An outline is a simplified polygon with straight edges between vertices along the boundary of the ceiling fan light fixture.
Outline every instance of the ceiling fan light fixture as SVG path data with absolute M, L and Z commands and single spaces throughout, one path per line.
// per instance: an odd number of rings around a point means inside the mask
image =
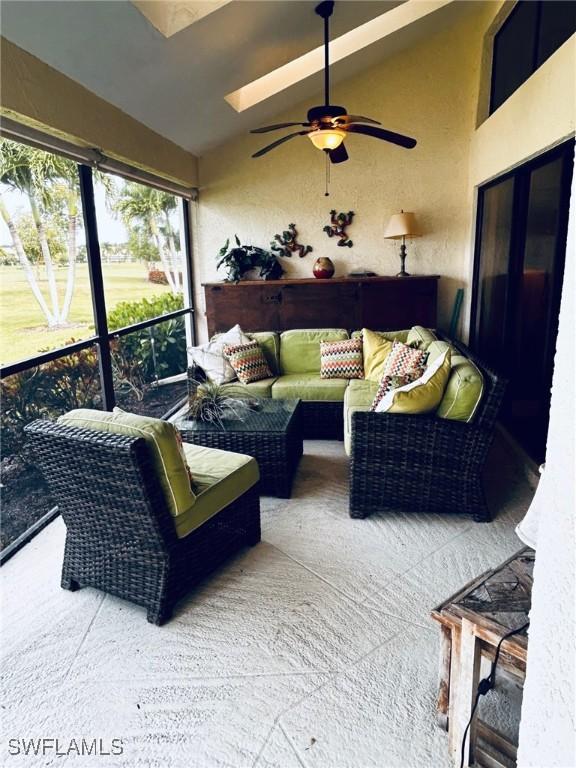
M 338 147 L 343 141 L 346 135 L 346 131 L 338 128 L 330 128 L 328 129 L 318 129 L 307 134 L 315 147 L 321 150 L 332 150 Z

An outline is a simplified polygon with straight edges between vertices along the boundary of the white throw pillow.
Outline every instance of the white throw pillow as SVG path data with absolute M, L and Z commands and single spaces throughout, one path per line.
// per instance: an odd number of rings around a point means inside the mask
M 230 382 L 236 379 L 236 373 L 224 355 L 223 348 L 228 345 L 233 346 L 249 343 L 251 339 L 242 331 L 241 327 L 237 324 L 227 332 L 216 336 L 207 343 L 196 347 L 188 347 L 188 352 L 195 364 L 202 368 L 209 379 L 218 385 Z

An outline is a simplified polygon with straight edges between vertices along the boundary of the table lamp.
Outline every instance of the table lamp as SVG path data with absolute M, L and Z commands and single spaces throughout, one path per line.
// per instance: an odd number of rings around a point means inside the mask
M 401 211 L 400 213 L 392 215 L 385 230 L 384 237 L 390 239 L 402 239 L 400 251 L 401 269 L 397 276 L 400 277 L 410 276 L 405 270 L 406 249 L 405 240 L 406 237 L 414 237 L 419 236 L 414 213 Z

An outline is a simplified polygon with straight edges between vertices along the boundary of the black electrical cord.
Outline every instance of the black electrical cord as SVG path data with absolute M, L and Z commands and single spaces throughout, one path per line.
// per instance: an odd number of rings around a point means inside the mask
M 466 727 L 463 738 L 461 748 L 461 757 L 460 768 L 464 768 L 465 764 L 465 748 L 467 736 L 475 715 L 476 710 L 481 696 L 485 695 L 495 687 L 495 676 L 501 648 L 504 641 L 528 628 L 530 622 L 527 622 L 520 627 L 509 632 L 501 638 L 497 646 L 493 662 L 492 662 L 490 674 L 485 678 L 479 681 L 475 699 L 470 718 Z

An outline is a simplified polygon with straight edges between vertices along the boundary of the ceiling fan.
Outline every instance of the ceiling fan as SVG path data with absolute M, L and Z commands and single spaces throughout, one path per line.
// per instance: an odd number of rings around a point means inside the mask
M 325 151 L 332 163 L 341 163 L 349 159 L 344 140 L 349 133 L 361 134 L 393 143 L 408 149 L 413 148 L 417 143 L 415 139 L 377 127 L 381 124 L 376 120 L 358 115 L 349 115 L 343 106 L 330 105 L 329 31 L 329 19 L 333 12 L 334 0 L 325 0 L 315 7 L 315 11 L 324 21 L 324 79 L 325 105 L 313 107 L 307 112 L 307 122 L 288 122 L 266 126 L 252 130 L 251 133 L 258 134 L 296 126 L 306 129 L 290 133 L 257 151 L 251 156 L 256 159 L 296 136 L 307 136 L 317 148 Z

